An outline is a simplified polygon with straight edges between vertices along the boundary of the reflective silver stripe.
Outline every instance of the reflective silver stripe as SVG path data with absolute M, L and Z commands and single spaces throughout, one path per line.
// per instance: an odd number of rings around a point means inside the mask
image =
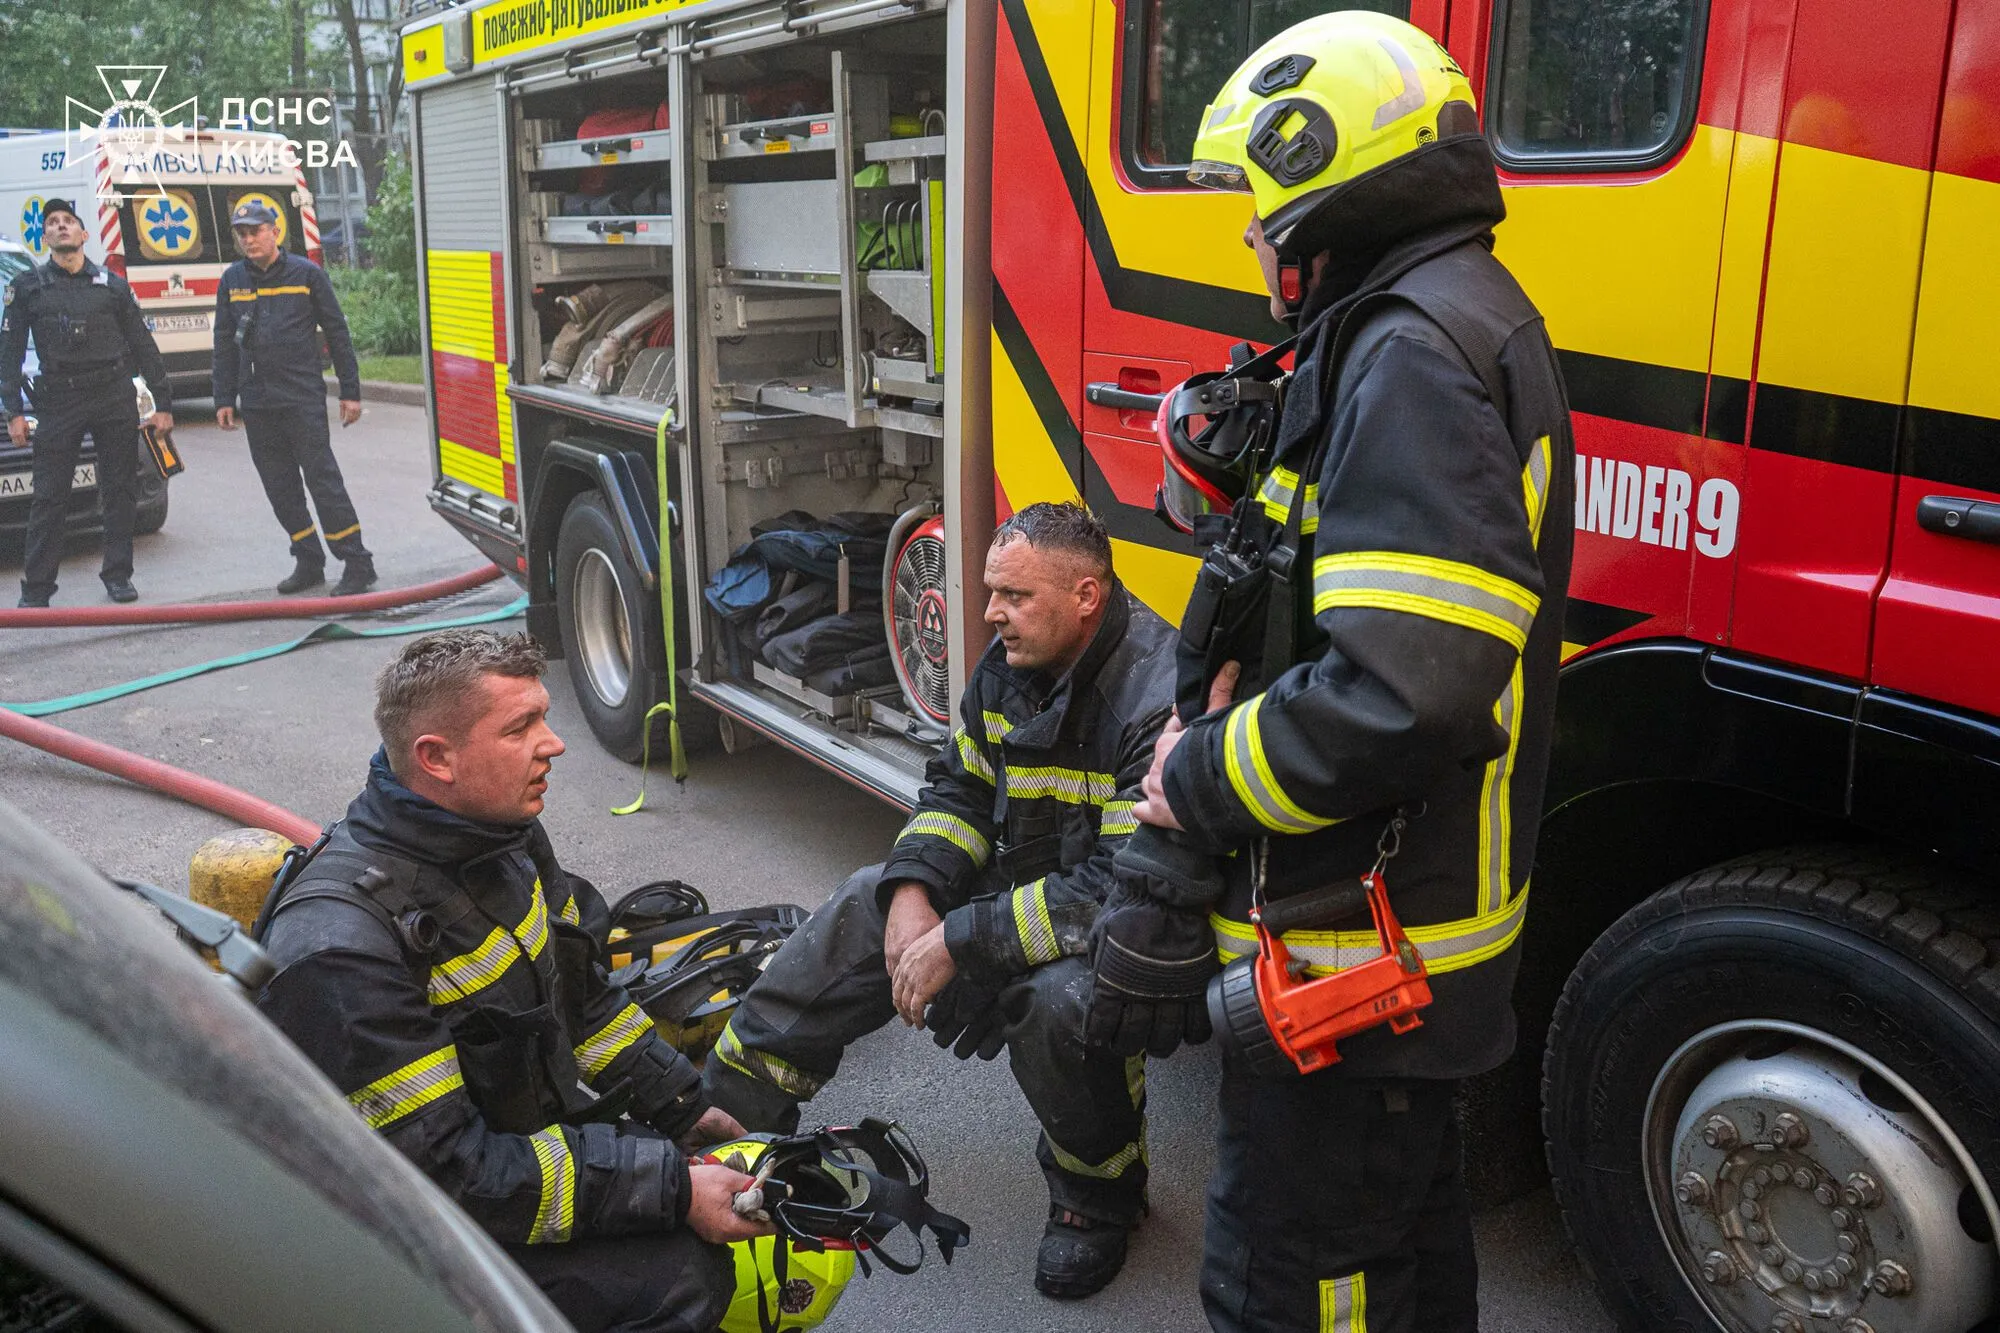
M 435 965 L 427 982 L 428 1000 L 434 1006 L 462 1000 L 498 980 L 517 957 L 537 958 L 546 946 L 549 930 L 548 908 L 537 877 L 531 892 L 529 909 L 522 922 L 510 932 L 496 926 L 475 950 Z
M 1520 716 L 1524 686 L 1521 661 L 1517 658 L 1508 682 L 1495 705 L 1495 720 L 1509 738 L 1505 753 L 1485 766 L 1481 787 L 1479 837 L 1480 905 L 1482 913 L 1491 914 L 1503 908 L 1511 891 L 1511 791 L 1512 773 L 1520 739 Z
M 1525 920 L 1529 895 L 1527 887 L 1497 912 L 1450 922 L 1407 927 L 1406 934 L 1417 948 L 1430 973 L 1437 974 L 1472 966 L 1505 951 L 1517 938 Z M 1290 931 L 1281 937 L 1294 960 L 1306 963 L 1310 975 L 1329 975 L 1380 957 L 1381 945 L 1373 929 L 1350 931 Z M 1210 920 L 1215 933 L 1219 958 L 1225 963 L 1256 951 L 1255 929 L 1250 923 L 1212 914 Z
M 810 1100 L 824 1086 L 824 1080 L 807 1074 L 777 1056 L 747 1050 L 734 1032 L 732 1019 L 725 1025 L 714 1052 L 726 1065 L 749 1078 L 772 1085 L 801 1100 Z
M 995 774 L 991 765 L 968 733 L 960 729 L 954 732 L 955 747 L 961 765 L 966 771 L 982 778 L 990 784 L 995 781 Z
M 1256 495 L 1269 519 L 1282 525 L 1288 520 L 1291 506 L 1297 489 L 1298 474 L 1290 469 L 1276 468 L 1265 479 Z M 1305 508 L 1301 518 L 1301 533 L 1312 533 L 1317 531 L 1320 519 L 1316 483 L 1308 483 L 1306 489 Z
M 935 837 L 950 843 L 968 855 L 977 867 L 983 867 L 990 854 L 990 842 L 986 836 L 964 819 L 946 812 L 928 811 L 917 814 L 904 827 L 897 837 L 897 843 L 915 837 Z
M 607 1068 L 616 1058 L 654 1028 L 651 1019 L 634 1003 L 628 1005 L 603 1027 L 572 1051 L 577 1065 L 587 1079 L 593 1079 Z
M 1314 614 L 1341 607 L 1380 609 L 1416 614 L 1486 632 L 1522 651 L 1540 604 L 1539 597 L 1516 583 L 1463 563 L 1396 552 L 1357 552 L 1321 556 L 1314 564 Z
M 1523 473 L 1524 498 L 1532 541 L 1538 547 L 1547 501 L 1547 489 L 1552 466 L 1552 443 L 1549 435 L 1543 435 L 1532 446 Z
M 559 914 L 561 920 L 570 925 L 580 925 L 580 915 L 574 895 L 570 898 L 565 903 Z
M 1100 819 L 1099 834 L 1101 838 L 1128 836 L 1137 831 L 1138 823 L 1133 814 L 1136 802 L 1128 800 L 1115 800 L 1105 805 Z
M 1089 1163 L 1066 1151 L 1044 1132 L 1044 1138 L 1059 1166 L 1071 1173 L 1095 1179 L 1115 1180 L 1121 1177 L 1133 1164 L 1143 1159 L 1143 1140 L 1129 1143 L 1101 1163 Z
M 1364 1273 L 1356 1273 L 1343 1278 L 1322 1280 L 1320 1284 L 1320 1312 L 1319 1333 L 1366 1333 L 1366 1294 Z
M 1032 966 L 1052 961 L 1061 955 L 1046 905 L 1045 892 L 1045 879 L 1038 879 L 1013 891 L 1011 901 L 1015 925 L 1026 962 Z
M 1339 821 L 1313 815 L 1295 803 L 1275 780 L 1262 740 L 1260 715 L 1266 696 L 1261 693 L 1247 703 L 1232 710 L 1226 719 L 1224 747 L 1225 769 L 1234 792 L 1252 817 L 1269 829 L 1290 834 L 1310 833 Z
M 1116 775 L 1059 767 L 1009 768 L 1006 773 L 1006 787 L 1008 798 L 1015 800 L 1051 798 L 1070 804 L 1087 804 L 1101 807 L 1110 802 L 1117 790 Z
M 464 1085 L 454 1045 L 446 1045 L 347 1095 L 349 1101 L 374 1130 L 382 1130 Z
M 982 714 L 986 740 L 991 744 L 999 744 L 1014 726 L 1004 715 L 996 711 L 984 710 Z
M 526 1238 L 528 1244 L 565 1242 L 569 1239 L 574 1221 L 575 1189 L 575 1162 L 561 1127 L 551 1126 L 528 1137 L 540 1168 L 541 1186 L 536 1215 Z

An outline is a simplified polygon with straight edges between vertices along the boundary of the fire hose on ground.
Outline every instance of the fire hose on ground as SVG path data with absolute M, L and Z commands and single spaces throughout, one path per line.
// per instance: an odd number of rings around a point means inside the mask
M 518 601 L 498 610 L 441 622 L 363 630 L 325 624 L 291 642 L 162 673 L 125 684 L 33 704 L 0 705 L 0 735 L 198 806 L 248 826 L 267 829 L 307 846 L 319 835 L 320 827 L 304 817 L 213 779 L 80 735 L 30 716 L 85 706 L 221 668 L 270 657 L 311 643 L 337 639 L 388 637 L 518 616 L 523 604 Z M 139 607 L 0 609 L 0 627 L 63 627 L 220 622 L 297 618 L 384 610 L 428 601 L 479 587 L 502 576 L 499 566 L 489 567 L 407 588 L 355 596 Z

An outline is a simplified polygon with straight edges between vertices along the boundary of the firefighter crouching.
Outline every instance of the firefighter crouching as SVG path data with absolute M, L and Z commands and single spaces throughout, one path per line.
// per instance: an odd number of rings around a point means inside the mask
M 1209 548 L 1182 629 L 1179 719 L 1163 733 L 1097 939 L 1093 1033 L 1117 1049 L 1162 1048 L 1225 1027 L 1217 1169 L 1210 1188 L 1201 1294 L 1215 1330 L 1451 1331 L 1476 1328 L 1476 1266 L 1452 1100 L 1457 1081 L 1499 1065 L 1516 1040 L 1510 1001 L 1541 807 L 1572 543 L 1572 435 L 1556 359 L 1537 312 L 1490 250 L 1504 207 L 1468 84 L 1448 54 L 1414 26 L 1354 11 L 1303 21 L 1256 51 L 1219 92 L 1201 122 L 1192 177 L 1254 196 L 1249 234 L 1279 313 L 1300 330 L 1293 373 L 1279 412 L 1265 364 L 1245 367 L 1245 384 L 1165 404 L 1160 421 L 1173 464 L 1161 499 Z M 1273 1052 L 1317 1015 L 1305 987 L 1389 956 L 1404 1032 L 1373 1024 L 1296 1060 Z M 1215 963 L 1259 950 L 1252 907 L 1292 922 L 1266 956 L 1304 967 L 1232 972 L 1210 990 Z M 1414 950 L 1386 949 L 1358 884 L 1375 867 Z M 1339 902 L 1326 920 L 1300 910 L 1312 901 Z
M 376 719 L 383 738 L 364 789 L 306 867 L 277 890 L 261 921 L 265 946 L 280 969 L 258 1001 L 265 1012 L 331 1078 L 363 1116 L 487 1229 L 578 1329 L 660 1333 L 715 1329 L 730 1303 L 736 1280 L 728 1242 L 771 1232 L 732 1213 L 731 1196 L 753 1182 L 726 1167 L 692 1163 L 679 1146 L 741 1137 L 741 1126 L 703 1101 L 698 1074 L 621 989 L 610 985 L 600 961 L 609 915 L 596 889 L 558 864 L 539 819 L 552 761 L 564 747 L 548 726 L 543 654 L 530 638 L 459 629 L 429 634 L 406 647 L 378 678 Z
M 133 602 L 139 596 L 132 582 L 139 436 L 134 420 L 133 371 L 143 376 L 157 407 L 150 424 L 160 431 L 172 430 L 171 397 L 164 364 L 128 282 L 85 257 L 86 227 L 69 201 L 51 197 L 42 207 L 50 260 L 9 284 L 0 318 L 0 404 L 7 412 L 9 436 L 16 447 L 29 445 L 22 376 L 28 339 L 32 333 L 39 368 L 31 391 L 38 420 L 33 446 L 33 489 L 19 606 L 47 607 L 53 595 L 66 532 L 66 511 L 83 436 L 92 436 L 103 525 L 102 583 L 113 602 Z
M 1110 543 L 1101 524 L 1078 504 L 1031 504 L 999 527 L 986 561 L 987 620 L 998 634 L 973 671 L 960 706 L 961 723 L 928 770 L 928 783 L 885 863 L 858 871 L 789 939 L 742 999 L 704 1070 L 707 1097 L 757 1130 L 791 1130 L 808 1101 L 835 1075 L 845 1047 L 899 1015 L 962 1058 L 1008 1050 L 1015 1076 L 1043 1128 L 1037 1151 L 1052 1198 L 1034 1280 L 1046 1295 L 1077 1298 L 1099 1290 L 1118 1273 L 1145 1198 L 1143 1064 L 1085 1046 L 1086 940 L 1109 881 L 1112 855 L 1133 831 L 1132 809 L 1172 699 L 1172 629 L 1128 594 L 1113 572 Z

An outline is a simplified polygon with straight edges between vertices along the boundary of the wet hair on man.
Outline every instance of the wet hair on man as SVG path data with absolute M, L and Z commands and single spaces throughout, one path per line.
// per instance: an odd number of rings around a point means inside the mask
M 1035 502 L 1016 512 L 996 528 L 992 545 L 997 548 L 1022 538 L 1040 551 L 1070 555 L 1082 562 L 1090 574 L 1108 581 L 1113 572 L 1113 555 L 1107 531 L 1101 521 L 1080 502 Z
M 547 670 L 547 656 L 541 646 L 527 633 L 500 635 L 480 629 L 456 628 L 425 635 L 409 643 L 377 676 L 374 718 L 394 773 L 407 778 L 412 748 L 418 736 L 431 733 L 454 736 L 462 734 L 488 701 L 480 682 L 488 676 L 541 680 Z

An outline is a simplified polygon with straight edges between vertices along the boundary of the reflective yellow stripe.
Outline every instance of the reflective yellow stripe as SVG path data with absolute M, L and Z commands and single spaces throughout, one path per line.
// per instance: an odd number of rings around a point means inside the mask
M 339 540 L 351 535 L 359 533 L 361 525 L 357 522 L 337 532 L 326 533 L 326 540 L 331 541 Z
M 252 300 L 256 296 L 268 296 L 290 294 L 303 294 L 310 295 L 311 287 L 300 285 L 289 285 L 256 289 Z M 232 299 L 237 299 L 236 293 L 232 291 Z
M 1096 1179 L 1114 1180 L 1120 1178 L 1133 1164 L 1143 1159 L 1143 1144 L 1139 1140 L 1129 1143 L 1101 1163 L 1088 1163 L 1068 1152 L 1048 1137 L 1045 1130 L 1044 1138 L 1059 1166 L 1071 1173 Z
M 982 778 L 990 784 L 995 780 L 994 770 L 971 736 L 962 729 L 954 731 L 956 751 L 961 765 L 966 771 Z
M 1366 1333 L 1366 1308 L 1365 1273 L 1356 1273 L 1343 1278 L 1322 1280 L 1320 1284 L 1320 1333 Z
M 1298 473 L 1286 468 L 1275 468 L 1266 478 L 1256 495 L 1267 516 L 1275 522 L 1282 524 L 1288 521 L 1291 505 L 1298 486 Z M 1309 483 L 1306 488 L 1305 509 L 1301 519 L 1301 534 L 1317 532 L 1320 520 L 1316 483 Z
M 382 1130 L 404 1117 L 462 1087 L 463 1082 L 454 1045 L 447 1045 L 349 1094 L 347 1099 L 363 1116 L 372 1129 Z
M 537 958 L 546 946 L 549 932 L 548 908 L 538 877 L 532 889 L 528 916 L 514 932 L 531 959 Z
M 801 1100 L 810 1100 L 821 1088 L 825 1081 L 805 1073 L 778 1057 L 762 1052 L 749 1052 L 733 1030 L 733 1018 L 725 1025 L 715 1048 L 715 1053 L 726 1065 L 753 1080 L 770 1084 Z
M 569 1239 L 574 1219 L 575 1181 L 575 1162 L 561 1127 L 552 1126 L 530 1136 L 530 1143 L 535 1153 L 541 1173 L 541 1187 L 536 1216 L 526 1239 L 528 1244 L 565 1242 Z
M 1145 1102 L 1146 1079 L 1145 1074 L 1145 1055 L 1129 1056 L 1126 1061 L 1126 1081 L 1128 1093 L 1135 1108 L 1143 1109 Z
M 1523 472 L 1523 488 L 1530 532 L 1534 544 L 1538 547 L 1544 513 L 1546 509 L 1548 485 L 1552 467 L 1552 445 L 1549 435 L 1543 435 L 1533 445 Z
M 1239 800 L 1259 823 L 1276 831 L 1292 834 L 1310 833 L 1339 821 L 1315 816 L 1302 809 L 1284 792 L 1272 773 L 1261 737 L 1260 713 L 1266 697 L 1261 694 L 1230 712 L 1226 721 L 1224 749 L 1226 773 Z
M 1128 800 L 1114 800 L 1104 806 L 1100 822 L 1099 837 L 1129 836 L 1137 831 L 1137 821 L 1133 814 L 1136 802 Z
M 897 843 L 913 837 L 936 837 L 955 845 L 971 857 L 976 866 L 984 866 L 990 854 L 990 842 L 986 836 L 963 818 L 944 812 L 929 811 L 918 814 L 909 821 L 898 835 Z
M 593 1079 L 605 1069 L 623 1052 L 646 1035 L 654 1027 L 649 1017 L 634 1003 L 629 1004 L 608 1023 L 573 1050 L 577 1065 L 587 1079 Z
M 1007 768 L 1006 788 L 1009 799 L 1024 800 L 1052 798 L 1068 804 L 1105 806 L 1117 792 L 1116 775 L 1061 767 Z
M 533 887 L 528 914 L 512 933 L 496 926 L 476 949 L 433 966 L 427 987 L 430 1004 L 441 1005 L 464 999 L 496 981 L 518 956 L 537 958 L 548 942 L 548 908 L 538 878 Z
M 1407 927 L 1406 934 L 1419 951 L 1430 973 L 1437 974 L 1472 966 L 1505 951 L 1515 940 L 1525 921 L 1529 892 L 1525 884 L 1521 893 L 1498 911 L 1449 922 Z M 1290 931 L 1281 937 L 1294 960 L 1304 962 L 1310 975 L 1324 976 L 1364 963 L 1380 956 L 1380 940 L 1373 929 L 1342 931 Z M 1210 919 L 1216 938 L 1219 958 L 1224 964 L 1256 951 L 1255 929 L 1251 924 L 1212 914 Z
M 289 539 L 294 542 L 300 541 L 314 533 L 315 529 L 314 525 L 308 525 L 307 527 L 298 531 L 289 534 Z
M 1522 651 L 1539 605 L 1539 597 L 1516 583 L 1460 562 L 1394 552 L 1355 552 L 1321 556 L 1314 564 L 1314 614 L 1340 607 L 1383 609 L 1419 615 L 1486 632 Z
M 254 290 L 248 291 L 232 289 L 229 294 L 229 298 L 232 303 L 239 303 L 254 302 L 258 297 Z
M 997 744 L 1012 731 L 1013 725 L 1003 714 L 993 711 L 987 710 L 982 712 L 986 740 L 991 744 Z
M 1520 738 L 1520 719 L 1524 690 L 1521 660 L 1516 659 L 1513 671 L 1494 708 L 1495 720 L 1509 738 L 1505 754 L 1486 765 L 1482 780 L 1479 829 L 1480 905 L 1482 913 L 1494 913 L 1504 906 L 1511 891 L 1511 779 Z
M 1045 879 L 1038 879 L 1015 890 L 1011 896 L 1012 910 L 1016 927 L 1026 962 L 1032 966 L 1048 962 L 1061 956 L 1047 909 L 1045 895 Z
M 571 898 L 565 903 L 559 914 L 560 919 L 569 925 L 580 925 L 580 912 L 573 893 Z

